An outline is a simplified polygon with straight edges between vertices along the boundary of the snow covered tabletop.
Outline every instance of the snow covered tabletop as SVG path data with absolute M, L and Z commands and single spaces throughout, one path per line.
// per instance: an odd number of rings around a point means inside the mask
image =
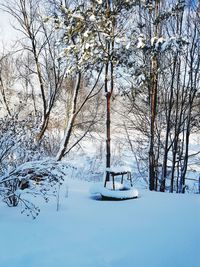
M 116 173 L 131 172 L 131 168 L 128 166 L 113 166 L 115 167 L 106 168 L 106 171 Z

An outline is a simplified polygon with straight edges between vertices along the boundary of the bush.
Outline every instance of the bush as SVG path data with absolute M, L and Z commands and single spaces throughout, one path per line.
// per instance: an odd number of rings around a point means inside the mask
M 22 213 L 26 212 L 27 216 L 31 215 L 34 219 L 39 213 L 40 209 L 34 204 L 30 201 L 28 195 L 37 196 L 42 196 L 47 202 L 51 196 L 56 196 L 58 187 L 63 183 L 63 176 L 65 173 L 67 166 L 61 164 L 63 163 L 50 160 L 44 160 L 42 161 L 36 161 L 28 162 L 19 166 L 14 170 L 8 173 L 0 179 L 0 195 L 2 199 L 8 206 L 12 207 L 16 206 L 20 203 L 22 207 Z

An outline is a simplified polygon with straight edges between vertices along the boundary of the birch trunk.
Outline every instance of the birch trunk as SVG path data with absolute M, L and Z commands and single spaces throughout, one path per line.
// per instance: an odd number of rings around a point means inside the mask
M 77 75 L 76 83 L 75 85 L 73 97 L 72 102 L 71 114 L 69 118 L 68 125 L 68 126 L 65 132 L 64 137 L 62 141 L 60 149 L 56 157 L 57 161 L 60 161 L 63 157 L 68 146 L 69 142 L 73 127 L 76 116 L 76 112 L 77 102 L 78 94 L 80 87 L 81 77 L 81 75 L 80 71 Z

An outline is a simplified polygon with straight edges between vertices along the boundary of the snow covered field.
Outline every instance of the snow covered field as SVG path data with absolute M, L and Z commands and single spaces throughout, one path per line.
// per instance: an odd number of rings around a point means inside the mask
M 0 267 L 135 267 L 199 267 L 200 261 L 200 196 L 191 194 L 181 195 L 143 191 L 140 190 L 140 198 L 126 201 L 100 201 L 90 197 L 89 190 L 92 183 L 75 180 L 68 180 L 69 189 L 68 198 L 64 198 L 66 187 L 61 193 L 61 205 L 60 210 L 56 212 L 56 201 L 52 200 L 47 204 L 40 202 L 41 212 L 36 220 L 20 215 L 19 208 L 9 208 L 0 204 L 1 215 L 0 220 Z

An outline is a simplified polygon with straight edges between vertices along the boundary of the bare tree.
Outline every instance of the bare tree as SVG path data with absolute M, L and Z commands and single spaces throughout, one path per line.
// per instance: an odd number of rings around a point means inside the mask
M 50 115 L 56 99 L 56 96 L 61 87 L 62 82 L 65 75 L 65 67 L 61 67 L 61 65 L 57 58 L 59 52 L 56 47 L 56 37 L 53 33 L 52 27 L 44 23 L 41 12 L 44 12 L 44 7 L 42 10 L 42 2 L 37 0 L 32 0 L 28 1 L 22 0 L 14 0 L 3 6 L 4 10 L 13 16 L 16 20 L 18 24 L 15 27 L 15 29 L 21 32 L 23 39 L 19 40 L 20 45 L 24 51 L 28 51 L 32 55 L 35 65 L 35 69 L 31 71 L 35 74 L 38 80 L 39 92 L 35 89 L 35 94 L 38 99 L 39 94 L 41 95 L 42 103 L 42 120 L 37 138 L 39 142 L 41 140 L 48 125 L 50 117 Z

